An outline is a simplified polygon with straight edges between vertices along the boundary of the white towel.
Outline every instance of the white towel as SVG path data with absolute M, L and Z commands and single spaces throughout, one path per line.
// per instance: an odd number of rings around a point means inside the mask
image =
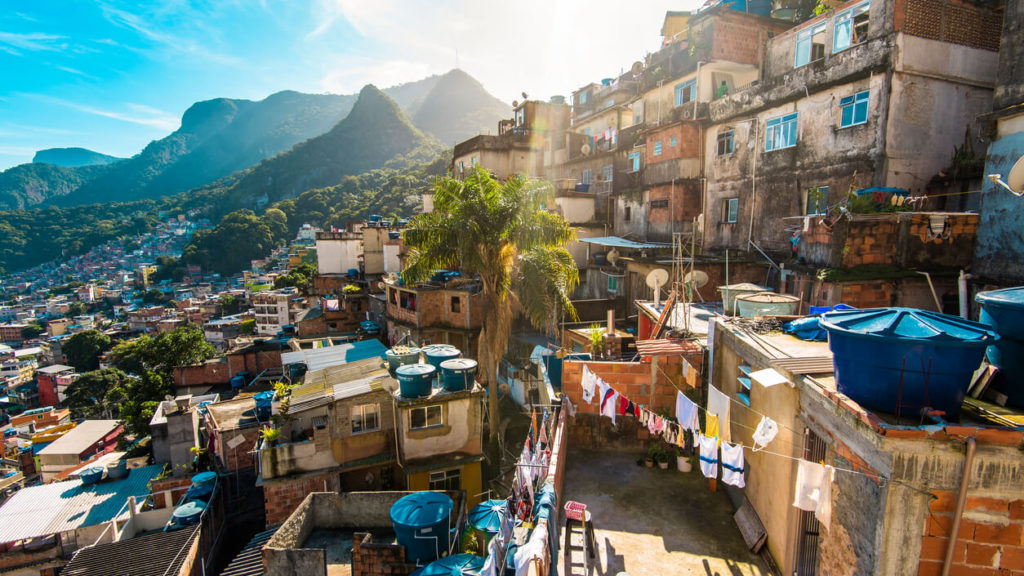
M 722 482 L 741 488 L 745 488 L 744 469 L 744 459 L 743 446 L 739 444 L 735 445 L 722 441 L 721 448 Z
M 618 399 L 618 393 L 602 380 L 599 380 L 598 384 L 600 389 L 600 414 L 611 418 L 613 424 L 615 424 Z
M 718 418 L 720 439 L 724 442 L 731 441 L 730 428 L 730 402 L 729 397 L 724 394 L 712 385 L 709 385 L 707 412 Z
M 700 451 L 700 467 L 704 476 L 708 478 L 716 478 L 718 471 L 718 437 L 704 437 L 699 431 L 696 435 Z
M 593 397 L 599 378 L 589 370 L 588 366 L 584 365 L 581 381 L 582 391 L 582 398 L 586 403 L 591 404 Z
M 832 506 L 831 499 L 831 486 L 834 479 L 834 469 L 830 466 L 824 466 L 820 464 L 800 459 L 798 470 L 795 491 L 794 506 L 806 511 L 813 511 L 820 523 L 828 529 L 831 519 Z
M 698 413 L 699 407 L 681 392 L 677 392 L 676 411 L 676 418 L 682 429 L 691 431 L 699 429 Z
M 763 416 L 753 435 L 753 440 L 754 444 L 752 450 L 755 452 L 767 446 L 775 437 L 778 433 L 778 425 L 772 420 L 766 416 Z

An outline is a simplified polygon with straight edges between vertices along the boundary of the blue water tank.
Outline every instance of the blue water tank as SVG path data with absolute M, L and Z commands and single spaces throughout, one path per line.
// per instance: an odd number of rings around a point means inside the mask
M 349 268 L 347 271 L 347 276 L 350 277 L 358 277 L 359 273 L 359 272 L 358 268 Z
M 979 293 L 975 299 L 981 305 L 980 322 L 993 328 L 1000 338 L 995 344 L 989 347 L 986 354 L 989 362 L 998 367 L 1003 376 L 1000 390 L 1008 396 L 1008 403 L 1018 407 L 1024 407 L 1024 287 L 1009 288 Z
M 420 356 L 420 349 L 413 347 L 398 347 L 390 349 L 385 352 L 385 357 L 388 364 L 389 370 L 393 373 L 401 366 L 418 363 Z
M 209 503 L 211 496 L 215 489 L 217 476 L 215 472 L 203 472 L 192 477 L 192 483 L 184 497 L 183 501 L 198 500 Z
M 269 421 L 272 414 L 272 404 L 274 395 L 274 391 L 267 391 L 256 394 L 254 397 L 257 419 L 261 421 Z
M 472 554 L 455 554 L 435 561 L 414 573 L 420 576 L 475 576 L 481 574 L 485 562 L 485 558 Z
M 79 475 L 82 485 L 90 485 L 98 483 L 103 477 L 104 471 L 103 467 L 95 466 L 97 467 L 90 467 L 80 471 Z
M 202 514 L 208 506 L 204 501 L 194 500 L 185 503 L 177 507 L 172 514 L 171 523 L 171 529 L 194 525 L 199 522 Z
M 437 344 L 425 346 L 422 350 L 427 362 L 439 370 L 442 362 L 461 357 L 461 351 L 457 348 L 453 346 L 445 344 Z
M 401 366 L 396 369 L 396 376 L 399 382 L 400 392 L 401 396 L 408 398 L 417 398 L 429 396 L 431 394 L 432 382 L 436 374 L 437 369 L 433 366 L 429 364 L 410 364 Z
M 464 390 L 473 386 L 478 365 L 475 360 L 463 358 L 458 358 L 443 361 L 440 365 L 442 386 L 445 390 L 454 392 Z
M 948 315 L 910 308 L 881 308 L 862 310 L 834 311 L 824 315 L 819 324 L 829 332 L 829 346 L 834 355 L 835 378 L 838 390 L 866 408 L 894 414 L 898 407 L 902 415 L 915 416 L 923 406 L 944 411 L 948 418 L 956 418 L 973 374 L 980 365 L 987 346 L 999 337 L 985 325 Z
M 230 379 L 231 387 L 234 388 L 243 388 L 245 385 L 245 380 L 243 376 L 239 375 L 235 375 Z
M 454 503 L 446 494 L 438 492 L 418 492 L 399 499 L 391 508 L 390 515 L 398 543 L 405 548 L 407 562 L 414 563 L 430 562 L 438 558 L 450 548 L 450 519 Z

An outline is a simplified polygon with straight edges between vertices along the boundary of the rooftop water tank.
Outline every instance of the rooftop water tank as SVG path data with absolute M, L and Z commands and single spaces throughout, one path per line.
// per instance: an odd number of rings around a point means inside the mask
M 762 292 L 771 292 L 769 288 L 750 283 L 740 283 L 724 286 L 717 287 L 722 295 L 724 312 L 729 315 L 733 314 L 735 307 L 735 300 L 737 296 Z
M 416 398 L 429 396 L 431 393 L 432 383 L 437 371 L 435 367 L 429 364 L 411 364 L 402 366 L 396 368 L 396 376 L 399 382 L 400 392 L 401 396 L 405 398 Z
M 750 294 L 736 295 L 736 307 L 741 317 L 792 315 L 796 313 L 800 300 L 794 296 L 769 292 L 759 292 Z
M 90 485 L 98 483 L 103 477 L 104 471 L 103 467 L 96 466 L 83 469 L 79 473 L 82 485 Z
M 199 473 L 191 477 L 192 486 L 208 485 L 212 485 L 216 483 L 217 476 L 216 472 L 210 471 Z
M 398 543 L 405 548 L 407 562 L 414 563 L 430 562 L 436 559 L 449 549 L 450 541 L 450 519 L 453 507 L 452 499 L 442 492 L 419 492 L 402 497 L 391 507 L 390 515 Z
M 417 576 L 475 576 L 481 574 L 485 562 L 485 558 L 472 554 L 455 554 L 435 561 L 413 573 Z
M 478 365 L 475 360 L 463 358 L 456 358 L 454 359 L 446 360 L 440 363 L 442 385 L 445 390 L 454 392 L 464 390 L 473 386 Z
M 902 415 L 916 416 L 924 406 L 943 411 L 948 418 L 956 418 L 973 374 L 981 363 L 986 347 L 999 337 L 984 325 L 948 315 L 910 308 L 881 308 L 862 310 L 834 311 L 823 316 L 819 324 L 829 332 L 829 346 L 834 355 L 835 378 L 838 390 L 866 408 L 894 414 L 898 408 Z
M 128 477 L 127 460 L 123 459 L 118 460 L 107 464 L 107 478 L 112 480 Z
M 461 356 L 461 351 L 457 348 L 453 346 L 445 344 L 427 345 L 422 350 L 427 362 L 439 370 L 441 363 L 447 360 L 458 358 Z
M 265 391 L 254 395 L 256 415 L 257 419 L 261 421 L 269 421 L 272 414 L 272 404 L 274 395 L 274 391 Z
M 245 386 L 245 380 L 243 376 L 239 375 L 235 375 L 230 379 L 231 387 L 234 388 L 241 388 Z
M 999 387 L 1008 397 L 1008 403 L 1018 407 L 1024 407 L 1024 287 L 1015 287 L 979 293 L 975 299 L 981 305 L 980 322 L 991 327 L 1001 338 L 987 349 L 986 355 L 989 362 L 998 367 L 1002 375 Z
M 420 356 L 420 348 L 404 346 L 397 346 L 386 351 L 385 356 L 388 363 L 389 370 L 394 374 L 395 370 L 400 366 L 418 363 Z
M 508 501 L 501 499 L 491 499 L 483 502 L 474 507 L 467 516 L 469 525 L 475 529 L 493 536 L 498 533 L 501 527 L 502 520 L 510 514 Z
M 198 500 L 191 500 L 177 507 L 172 514 L 169 528 L 174 529 L 194 525 L 198 523 L 207 506 L 205 502 Z

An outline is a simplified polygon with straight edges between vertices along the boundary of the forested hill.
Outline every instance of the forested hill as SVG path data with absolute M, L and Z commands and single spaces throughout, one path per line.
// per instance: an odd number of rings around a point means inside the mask
M 356 98 L 345 95 L 317 95 L 283 91 L 258 102 L 224 98 L 196 103 L 183 115 L 181 127 L 169 136 L 152 142 L 139 154 L 132 158 L 113 165 L 110 170 L 54 203 L 61 205 L 132 200 L 170 195 L 206 184 L 287 150 L 296 144 L 327 131 L 349 112 Z
M 414 125 L 433 136 L 446 146 L 451 146 L 482 133 L 497 133 L 498 121 L 511 117 L 511 107 L 488 93 L 476 79 L 458 68 L 440 77 L 430 90 L 422 99 L 415 104 L 415 110 L 409 114 Z
M 44 150 L 37 151 L 33 158 L 33 163 L 50 164 L 63 167 L 73 167 L 112 164 L 123 159 L 82 148 L 52 148 Z
M 110 167 L 106 165 L 67 167 L 41 163 L 27 163 L 12 167 L 0 173 L 0 209 L 13 209 L 29 207 L 50 199 L 67 195 L 82 185 L 107 171 Z

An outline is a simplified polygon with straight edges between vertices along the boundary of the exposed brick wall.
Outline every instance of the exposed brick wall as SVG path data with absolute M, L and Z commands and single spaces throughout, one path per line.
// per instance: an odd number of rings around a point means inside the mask
M 653 206 L 649 206 L 649 222 L 654 223 L 662 223 L 671 221 L 680 222 L 687 224 L 701 213 L 701 199 L 699 182 L 691 180 L 677 182 L 673 185 L 664 185 L 652 187 L 649 192 L 649 200 L 653 202 L 659 200 L 668 200 L 668 206 L 657 208 Z
M 352 562 L 352 576 L 378 576 L 407 575 L 416 570 L 418 566 L 406 562 L 405 549 L 402 545 L 380 542 L 373 542 L 372 533 L 355 533 L 353 537 Z
M 599 410 L 597 401 L 590 404 L 583 402 L 581 385 L 582 371 L 584 365 L 614 388 L 618 392 L 636 403 L 640 403 L 656 411 L 666 409 L 673 413 L 676 399 L 677 385 L 684 386 L 682 372 L 682 358 L 675 356 L 662 356 L 655 359 L 638 362 L 592 362 L 564 361 L 563 366 L 563 392 L 582 413 L 598 414 Z M 702 365 L 702 357 L 692 356 L 687 359 L 695 368 L 692 372 L 699 375 Z M 652 361 L 658 363 L 652 384 Z M 699 377 L 691 381 L 699 384 Z
M 267 525 L 284 522 L 288 518 L 310 493 L 317 492 L 331 491 L 336 492 L 340 491 L 340 478 L 337 472 L 329 472 L 297 478 L 267 481 L 263 486 L 266 520 Z
M 1011 500 L 968 496 L 966 504 L 964 517 L 961 521 L 954 551 L 951 575 L 998 576 L 1024 574 L 1024 499 Z M 918 574 L 922 576 L 939 575 L 950 539 L 950 531 L 956 506 L 957 494 L 953 492 L 935 491 L 937 498 L 930 503 L 930 515 L 925 519 L 925 534 L 922 540 L 921 557 Z
M 163 508 L 169 506 L 173 506 L 179 503 L 191 485 L 191 477 L 188 476 L 184 477 L 169 477 L 157 480 L 150 481 L 150 492 L 154 495 L 154 508 Z M 169 490 L 171 497 L 171 502 L 167 502 L 166 494 Z
M 173 375 L 174 385 L 178 387 L 188 387 L 229 383 L 231 375 L 229 362 L 223 361 L 221 362 L 214 362 L 191 366 L 181 366 L 173 368 Z
M 648 164 L 652 164 L 682 158 L 699 158 L 702 143 L 699 137 L 699 129 L 694 123 L 684 122 L 670 125 L 664 128 L 654 130 L 646 135 L 646 157 Z M 654 142 L 661 142 L 661 155 L 654 155 Z M 671 142 L 672 137 L 676 137 L 676 145 L 672 147 Z
M 893 304 L 893 283 L 888 281 L 876 281 L 874 282 L 850 283 L 841 284 L 839 301 L 847 304 L 856 308 L 870 308 L 887 307 Z
M 910 35 L 992 51 L 999 51 L 1002 26 L 1002 15 L 986 9 L 970 6 L 960 2 L 937 0 L 899 0 L 896 4 L 895 29 Z

